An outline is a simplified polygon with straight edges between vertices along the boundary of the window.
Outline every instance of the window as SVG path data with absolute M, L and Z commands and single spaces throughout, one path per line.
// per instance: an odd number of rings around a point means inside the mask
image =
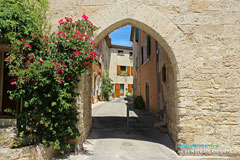
M 166 74 L 166 68 L 165 63 L 162 68 L 162 80 L 165 84 L 166 82 L 166 77 L 167 79 Z
M 118 55 L 123 55 L 124 54 L 123 50 L 118 50 Z
M 124 84 L 120 84 L 120 95 L 124 94 Z
M 151 52 L 151 38 L 148 34 L 147 39 L 147 58 L 150 58 Z
M 138 42 L 139 38 L 139 29 L 137 28 L 135 28 L 135 41 Z
M 128 65 L 128 67 L 126 66 L 119 66 L 118 64 L 117 69 L 117 75 L 130 75 L 130 70 Z
M 133 56 L 133 52 L 129 52 L 131 58 Z
M 126 66 L 120 66 L 121 73 L 122 71 L 126 71 Z

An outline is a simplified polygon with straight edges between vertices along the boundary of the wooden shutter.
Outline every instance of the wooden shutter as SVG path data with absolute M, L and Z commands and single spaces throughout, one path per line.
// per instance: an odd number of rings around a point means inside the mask
M 151 38 L 148 34 L 147 39 L 147 57 L 150 58 L 151 50 Z
M 115 84 L 115 95 L 116 97 L 120 97 L 120 84 Z
M 141 50 L 141 64 L 145 63 L 144 62 L 144 47 L 142 45 Z
M 132 91 L 132 84 L 128 84 L 128 92 L 131 93 Z
M 130 75 L 130 66 L 127 66 L 127 73 L 129 77 Z
M 139 28 L 135 28 L 135 41 L 138 42 L 139 38 Z
M 133 67 L 131 67 L 131 75 L 133 75 Z
M 120 75 L 121 73 L 121 68 L 118 64 L 117 69 L 117 75 Z

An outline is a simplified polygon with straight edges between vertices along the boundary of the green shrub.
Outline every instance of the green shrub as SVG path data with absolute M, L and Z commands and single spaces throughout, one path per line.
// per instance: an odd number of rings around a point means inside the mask
M 134 104 L 134 108 L 139 109 L 144 109 L 145 107 L 145 103 L 142 97 L 143 96 L 138 96 L 134 99 L 133 106 Z

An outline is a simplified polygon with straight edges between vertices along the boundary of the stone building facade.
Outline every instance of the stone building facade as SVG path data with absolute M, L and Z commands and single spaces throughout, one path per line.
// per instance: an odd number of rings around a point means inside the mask
M 143 30 L 155 39 L 165 51 L 168 57 L 172 70 L 172 81 L 173 93 L 171 102 L 173 107 L 170 114 L 174 117 L 169 129 L 172 138 L 176 145 L 178 151 L 177 144 L 219 144 L 221 149 L 227 149 L 231 151 L 225 155 L 240 155 L 240 98 L 240 50 L 239 46 L 240 42 L 239 18 L 240 10 L 240 0 L 213 0 L 209 1 L 203 0 L 101 0 L 49 0 L 49 5 L 48 18 L 52 26 L 52 30 L 56 29 L 58 20 L 65 16 L 70 16 L 76 19 L 81 17 L 84 12 L 89 18 L 99 29 L 94 36 L 95 41 L 98 43 L 107 35 L 114 30 L 125 25 L 132 25 Z M 90 104 L 82 113 L 91 110 Z M 83 120 L 91 122 L 91 116 Z

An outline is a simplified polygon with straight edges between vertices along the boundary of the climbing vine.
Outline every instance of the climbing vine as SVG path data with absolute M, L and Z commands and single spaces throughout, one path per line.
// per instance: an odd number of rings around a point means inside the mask
M 63 148 L 70 148 L 69 139 L 75 139 L 80 135 L 75 125 L 78 121 L 77 117 L 78 113 L 76 107 L 74 106 L 76 97 L 79 94 L 75 92 L 80 80 L 79 77 L 90 68 L 91 64 L 95 62 L 99 55 L 94 49 L 95 47 L 95 42 L 91 41 L 91 34 L 97 29 L 88 18 L 86 15 L 82 15 L 82 19 L 75 21 L 68 17 L 63 18 L 59 22 L 58 31 L 49 36 L 37 33 L 33 34 L 30 39 L 26 39 L 22 38 L 18 41 L 12 44 L 10 53 L 6 59 L 7 65 L 10 71 L 9 74 L 12 78 L 11 85 L 16 86 L 16 90 L 10 91 L 10 98 L 16 100 L 22 99 L 22 112 L 16 114 L 19 125 L 18 130 L 30 139 L 29 143 L 42 143 L 48 146 L 53 144 L 55 149 L 59 150 L 63 153 Z

